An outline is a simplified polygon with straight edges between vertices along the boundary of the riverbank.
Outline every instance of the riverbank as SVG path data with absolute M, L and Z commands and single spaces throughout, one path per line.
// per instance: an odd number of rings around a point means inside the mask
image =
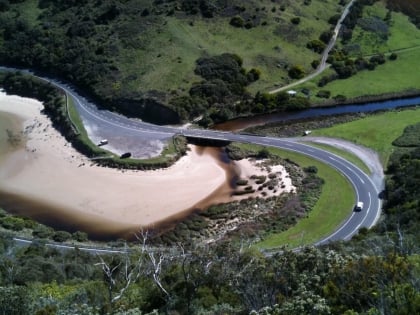
M 111 169 L 98 166 L 75 150 L 71 146 L 52 126 L 48 118 L 42 114 L 42 104 L 38 101 L 0 93 L 0 111 L 18 117 L 22 122 L 23 130 L 13 132 L 20 135 L 21 145 L 3 156 L 3 161 L 0 166 L 0 177 L 1 205 L 10 211 L 37 219 L 46 223 L 63 227 L 91 231 L 95 234 L 137 230 L 141 227 L 153 227 L 166 220 L 184 215 L 202 201 L 213 202 L 207 198 L 223 186 L 229 191 L 223 191 L 221 195 L 213 197 L 219 202 L 226 202 L 232 200 L 231 193 L 232 189 L 229 185 L 230 177 L 237 174 L 259 174 L 260 168 L 252 163 L 238 163 L 228 165 L 217 158 L 216 153 L 209 148 L 191 147 L 186 156 L 169 168 L 146 172 Z M 292 187 L 285 187 L 280 191 L 290 191 Z M 284 183 L 288 174 L 283 171 Z

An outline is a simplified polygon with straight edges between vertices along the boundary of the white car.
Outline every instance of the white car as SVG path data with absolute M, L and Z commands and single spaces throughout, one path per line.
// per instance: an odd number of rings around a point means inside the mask
M 363 210 L 363 206 L 364 206 L 363 202 L 357 202 L 356 206 L 355 207 L 355 211 L 359 211 Z
M 107 139 L 103 139 L 101 140 L 100 140 L 98 145 L 100 146 L 108 144 L 108 140 Z

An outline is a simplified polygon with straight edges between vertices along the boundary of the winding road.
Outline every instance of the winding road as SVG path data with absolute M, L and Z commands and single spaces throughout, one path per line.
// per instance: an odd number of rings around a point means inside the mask
M 185 129 L 167 126 L 159 126 L 128 118 L 106 110 L 99 110 L 97 106 L 78 94 L 72 87 L 60 81 L 36 76 L 41 79 L 49 82 L 66 92 L 67 96 L 72 99 L 92 141 L 97 143 L 99 139 L 110 138 L 124 139 L 128 141 L 118 141 L 118 146 L 108 145 L 108 149 L 120 154 L 124 152 L 134 152 L 136 156 L 144 155 L 148 152 L 159 149 L 150 144 L 162 143 L 176 134 L 181 134 L 188 137 L 195 138 L 215 139 L 229 141 L 243 142 L 274 147 L 297 152 L 312 157 L 333 167 L 343 174 L 353 185 L 356 196 L 355 202 L 362 201 L 365 205 L 363 211 L 357 212 L 350 208 L 348 218 L 333 233 L 318 241 L 315 245 L 320 245 L 339 240 L 349 240 L 361 227 L 371 228 L 378 220 L 381 210 L 381 203 L 378 195 L 381 188 L 376 186 L 370 177 L 356 166 L 344 159 L 327 151 L 301 143 L 296 139 L 289 139 L 257 136 L 209 130 L 193 129 Z M 330 51 L 335 44 L 342 22 L 347 15 L 351 6 L 355 0 L 351 0 L 344 9 L 341 16 L 334 29 L 332 38 L 323 53 L 320 64 L 315 72 L 300 80 L 269 92 L 274 93 L 287 89 L 311 79 L 324 71 L 327 66 L 326 60 Z M 0 66 L 0 70 L 9 71 L 19 70 Z M 34 74 L 29 71 L 20 70 L 18 71 Z
M 371 178 L 356 166 L 344 159 L 327 151 L 304 144 L 299 142 L 299 139 L 290 139 L 270 137 L 265 137 L 210 130 L 194 129 L 182 129 L 175 127 L 163 126 L 159 126 L 144 122 L 127 118 L 105 110 L 98 110 L 94 104 L 88 102 L 66 86 L 62 84 L 57 85 L 67 92 L 73 99 L 79 113 L 85 123 L 100 126 L 104 129 L 109 130 L 119 138 L 124 137 L 125 133 L 136 134 L 141 138 L 145 138 L 150 139 L 156 136 L 156 139 L 169 138 L 176 134 L 181 134 L 185 136 L 193 138 L 216 139 L 220 140 L 242 142 L 274 147 L 292 151 L 307 155 L 323 162 L 333 167 L 342 173 L 351 183 L 355 189 L 356 197 L 355 201 L 362 201 L 364 204 L 364 209 L 358 213 L 349 208 L 349 216 L 345 222 L 332 234 L 317 242 L 316 245 L 326 244 L 330 241 L 343 240 L 349 240 L 362 227 L 371 228 L 377 221 L 379 217 L 381 208 L 381 203 L 378 197 L 379 193 L 379 187 L 376 187 Z M 130 152 L 133 148 L 127 147 L 126 150 Z
M 177 133 L 188 137 L 195 138 L 213 139 L 249 143 L 279 148 L 292 151 L 306 155 L 325 163 L 341 172 L 350 182 L 354 188 L 356 196 L 354 202 L 360 201 L 364 202 L 364 210 L 356 212 L 349 208 L 349 217 L 333 233 L 318 241 L 315 245 L 320 245 L 339 240 L 349 240 L 361 227 L 370 228 L 378 221 L 381 210 L 381 202 L 379 198 L 379 191 L 381 187 L 376 186 L 370 176 L 366 174 L 356 166 L 341 157 L 327 151 L 301 143 L 299 138 L 286 138 L 264 137 L 253 135 L 201 129 L 185 129 L 168 126 L 160 126 L 133 119 L 105 110 L 98 109 L 96 105 L 88 101 L 68 85 L 52 79 L 42 78 L 66 92 L 68 97 L 72 98 L 84 124 L 88 126 L 95 126 L 95 137 L 102 137 L 102 132 L 107 134 L 112 133 L 116 138 L 123 139 L 128 136 L 132 140 L 122 145 L 127 145 L 121 150 L 134 151 L 136 146 L 140 146 L 145 142 L 161 141 L 170 138 Z M 14 70 L 0 67 L 0 70 Z M 121 146 L 123 141 L 119 141 Z

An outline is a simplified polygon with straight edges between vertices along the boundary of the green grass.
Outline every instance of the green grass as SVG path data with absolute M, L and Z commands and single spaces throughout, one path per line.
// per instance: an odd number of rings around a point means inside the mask
M 322 89 L 331 90 L 333 95 L 343 94 L 348 98 L 350 98 L 366 95 L 380 95 L 385 93 L 400 92 L 414 90 L 419 90 L 420 72 L 416 70 L 420 68 L 420 58 L 419 60 L 420 49 L 416 49 L 398 53 L 398 59 L 394 61 L 388 61 L 383 65 L 378 66 L 374 71 L 362 71 L 347 80 L 337 80 L 332 82 Z
M 408 17 L 402 13 L 392 12 L 391 17 L 391 22 L 389 29 L 390 37 L 386 40 L 380 39 L 375 33 L 363 30 L 359 25 L 355 27 L 351 43 L 354 44 L 360 45 L 360 52 L 364 55 L 368 55 L 380 52 L 384 53 L 393 50 L 398 50 L 407 48 L 420 46 L 420 30 L 416 28 L 416 26 L 410 22 Z M 363 15 L 365 17 L 377 17 L 381 19 L 385 18 L 387 11 L 386 4 L 380 0 L 371 6 L 366 6 Z
M 348 151 L 340 149 L 330 145 L 318 143 L 310 142 L 305 142 L 309 145 L 323 149 L 342 157 L 348 161 L 352 163 L 358 167 L 364 172 L 367 174 L 371 174 L 371 172 L 365 163 L 357 156 L 353 154 Z
M 392 141 L 396 139 L 402 134 L 405 127 L 420 122 L 420 107 L 414 109 L 396 110 L 369 116 L 365 118 L 358 120 L 334 126 L 329 128 L 313 130 L 313 136 L 327 136 L 345 139 L 355 143 L 363 145 L 376 151 L 379 155 L 383 165 L 387 165 L 390 156 L 394 150 Z
M 117 157 L 116 155 L 110 152 L 100 148 L 90 140 L 87 133 L 85 128 L 84 127 L 82 120 L 78 113 L 76 108 L 75 107 L 73 98 L 68 96 L 67 101 L 68 99 L 68 113 L 70 117 L 71 120 L 79 133 L 78 137 L 80 137 L 82 141 L 88 145 L 93 151 L 98 156 L 113 155 L 111 156 Z
M 262 241 L 256 244 L 257 247 L 264 249 L 279 247 L 283 245 L 287 245 L 293 248 L 298 246 L 312 244 L 317 241 L 330 234 L 351 214 L 352 208 L 355 201 L 355 194 L 353 188 L 348 180 L 336 170 L 323 163 L 302 155 L 288 151 L 271 148 L 268 149 L 272 152 L 297 163 L 302 167 L 315 166 L 318 168 L 318 176 L 324 179 L 325 183 L 322 188 L 322 193 L 315 206 L 309 214 L 307 218 L 302 219 L 293 227 L 281 233 L 271 235 Z
M 388 60 L 384 65 L 380 65 L 373 71 L 364 70 L 349 78 L 344 80 L 336 80 L 321 88 L 316 85 L 322 76 L 334 73 L 330 68 L 314 79 L 297 87 L 299 88 L 307 88 L 311 90 L 311 101 L 315 103 L 322 103 L 326 100 L 315 96 L 319 90 L 327 90 L 331 91 L 332 97 L 336 95 L 343 95 L 348 98 L 352 98 L 369 95 L 381 95 L 385 93 L 392 93 L 412 91 L 419 91 L 420 73 L 417 69 L 420 69 L 420 31 L 409 21 L 408 17 L 400 13 L 392 12 L 392 22 L 390 28 L 390 34 L 387 41 L 379 41 L 376 35 L 371 32 L 364 31 L 357 25 L 353 34 L 353 44 L 360 45 L 360 52 L 353 55 L 355 57 L 360 55 L 368 56 L 379 52 L 388 55 L 391 51 L 395 51 L 398 56 L 397 60 L 393 61 Z M 383 2 L 378 1 L 375 5 L 366 7 L 364 13 L 364 17 L 375 16 L 382 18 L 386 16 L 386 9 Z
M 193 72 L 196 60 L 202 56 L 219 54 L 227 52 L 235 53 L 243 58 L 245 68 L 249 69 L 253 67 L 259 68 L 262 72 L 261 79 L 253 84 L 248 88 L 253 92 L 270 88 L 276 83 L 287 83 L 287 71 L 283 68 L 279 68 L 277 64 L 302 64 L 308 72 L 311 71 L 310 62 L 315 59 L 319 59 L 319 55 L 312 52 L 305 47 L 308 41 L 318 37 L 322 32 L 329 29 L 328 18 L 336 13 L 339 8 L 337 2 L 332 0 L 322 1 L 315 0 L 308 6 L 303 6 L 299 3 L 290 2 L 283 13 L 279 10 L 279 6 L 267 0 L 263 0 L 258 3 L 260 14 L 264 6 L 262 22 L 266 21 L 268 25 L 262 25 L 249 29 L 239 29 L 229 25 L 230 18 L 217 17 L 210 19 L 199 19 L 195 16 L 179 17 L 162 17 L 163 21 L 157 26 L 153 26 L 141 35 L 143 47 L 134 49 L 128 48 L 122 50 L 118 63 L 124 77 L 132 76 L 133 79 L 122 83 L 127 89 L 144 91 L 150 89 L 184 92 L 189 89 L 192 83 L 200 80 Z M 300 25 L 292 25 L 289 19 L 299 15 L 301 20 Z M 276 11 L 272 12 L 274 6 Z

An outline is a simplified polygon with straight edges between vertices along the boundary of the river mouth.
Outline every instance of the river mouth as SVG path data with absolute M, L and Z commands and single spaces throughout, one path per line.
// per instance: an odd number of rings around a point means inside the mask
M 232 179 L 235 175 L 235 169 L 221 148 L 203 147 L 196 146 L 172 168 L 148 172 L 119 170 L 95 166 L 85 156 L 82 163 L 77 154 L 53 128 L 47 117 L 35 118 L 29 122 L 18 115 L 0 112 L 0 207 L 13 214 L 30 218 L 59 230 L 74 232 L 78 230 L 87 232 L 91 239 L 107 241 L 121 238 L 132 239 L 140 229 L 158 229 L 183 219 L 193 212 L 202 210 L 214 203 L 228 202 L 232 192 Z M 21 135 L 19 143 L 12 144 L 11 135 Z
M 235 181 L 236 175 L 235 169 L 231 163 L 226 163 L 225 157 L 223 159 L 216 162 L 221 165 L 226 173 L 226 180 L 215 190 L 192 206 L 183 210 L 179 210 L 176 214 L 172 215 L 148 225 L 142 226 L 135 224 L 124 223 L 112 220 L 100 215 L 78 211 L 72 206 L 67 207 L 62 204 L 54 202 L 45 198 L 18 193 L 5 189 L 0 186 L 0 206 L 10 213 L 19 216 L 27 217 L 58 230 L 64 230 L 72 233 L 78 231 L 85 231 L 91 240 L 108 241 L 119 239 L 133 240 L 140 230 L 153 230 L 157 231 L 166 230 L 173 227 L 176 223 L 181 221 L 187 217 L 192 213 L 198 211 L 203 211 L 213 204 L 229 202 L 232 195 L 232 188 Z M 211 154 L 215 160 L 224 154 L 222 148 L 216 148 L 206 147 L 198 149 L 204 152 L 202 154 Z M 77 194 L 73 197 L 77 198 Z

